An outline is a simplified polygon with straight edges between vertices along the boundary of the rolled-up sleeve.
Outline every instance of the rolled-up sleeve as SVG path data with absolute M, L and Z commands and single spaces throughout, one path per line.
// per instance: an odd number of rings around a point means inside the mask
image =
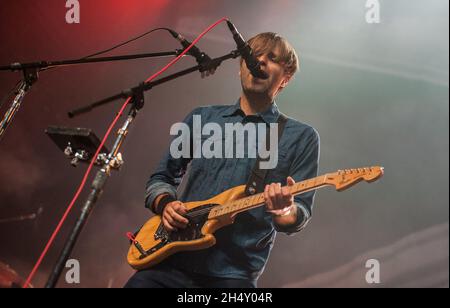
M 292 178 L 297 182 L 299 182 L 316 177 L 318 173 L 319 158 L 320 152 L 320 140 L 319 135 L 316 130 L 310 127 L 301 137 L 297 144 L 297 152 L 289 172 Z M 292 225 L 287 227 L 283 227 L 275 225 L 275 229 L 279 232 L 287 233 L 288 235 L 296 233 L 305 228 L 312 216 L 312 210 L 315 193 L 315 191 L 311 191 L 306 193 L 295 196 L 294 201 L 297 208 L 297 221 Z
M 167 150 L 162 159 L 159 163 L 156 169 L 150 177 L 146 184 L 145 205 L 148 208 L 152 210 L 152 205 L 157 197 L 162 194 L 168 194 L 177 200 L 177 187 L 186 170 L 191 158 L 187 157 L 175 158 L 171 155 L 170 150 Z M 201 113 L 201 108 L 197 108 L 190 113 L 184 120 L 183 122 L 189 126 L 191 135 L 192 134 L 193 116 Z M 192 143 L 192 136 L 190 136 L 190 140 Z M 174 139 L 178 137 L 179 136 L 175 136 Z M 192 144 L 191 146 L 191 152 L 192 150 Z

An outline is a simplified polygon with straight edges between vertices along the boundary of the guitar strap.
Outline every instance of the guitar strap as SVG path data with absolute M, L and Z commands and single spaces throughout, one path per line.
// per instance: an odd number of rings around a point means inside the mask
M 265 182 L 269 169 L 260 169 L 260 163 L 263 159 L 258 155 L 256 162 L 252 170 L 249 178 L 246 185 L 245 192 L 247 196 L 254 195 L 254 194 L 263 192 L 265 187 Z M 283 134 L 284 129 L 288 119 L 284 114 L 280 113 L 277 121 L 278 127 L 278 143 L 279 143 Z M 266 142 L 266 147 L 269 143 L 270 137 L 270 129 L 267 129 Z

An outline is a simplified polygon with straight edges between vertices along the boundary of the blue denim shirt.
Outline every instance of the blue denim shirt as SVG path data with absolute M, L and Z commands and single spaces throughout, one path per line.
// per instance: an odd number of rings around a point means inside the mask
M 165 262 L 184 270 L 215 277 L 257 280 L 263 271 L 274 243 L 276 232 L 280 231 L 290 234 L 297 232 L 304 228 L 311 217 L 314 191 L 295 196 L 295 202 L 298 208 L 298 216 L 296 224 L 284 229 L 274 225 L 271 214 L 267 213 L 263 206 L 237 215 L 235 223 L 219 230 L 215 233 L 217 244 L 209 249 L 191 252 L 180 252 L 168 258 Z M 186 158 L 174 159 L 168 150 L 148 181 L 146 191 L 146 205 L 149 209 L 157 196 L 166 193 L 183 202 L 207 200 L 233 187 L 246 184 L 256 159 L 250 158 L 216 158 L 207 159 L 203 158 L 186 159 Z M 319 155 L 319 135 L 312 127 L 290 118 L 289 117 L 279 144 L 278 163 L 277 168 L 268 172 L 266 183 L 280 183 L 286 186 L 286 177 L 291 176 L 297 182 L 317 176 Z M 192 129 L 194 115 L 201 115 L 202 126 L 210 121 L 219 124 L 224 132 L 225 123 L 244 123 L 249 120 L 276 124 L 279 114 L 278 108 L 275 102 L 266 112 L 253 116 L 245 116 L 238 103 L 230 106 L 215 106 L 201 107 L 194 110 L 183 121 Z M 202 142 L 211 137 L 203 136 Z

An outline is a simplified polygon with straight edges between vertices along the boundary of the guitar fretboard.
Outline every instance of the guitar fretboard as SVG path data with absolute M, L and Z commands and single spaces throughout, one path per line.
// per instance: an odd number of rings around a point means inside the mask
M 239 199 L 223 205 L 217 206 L 211 210 L 208 219 L 218 218 L 218 217 L 226 215 L 231 215 L 235 214 L 258 207 L 264 204 L 265 201 L 263 193 L 259 193 L 251 196 Z M 292 194 L 292 195 L 296 195 L 320 188 L 328 185 L 327 180 L 328 174 L 300 182 L 299 182 L 290 187 L 289 188 Z

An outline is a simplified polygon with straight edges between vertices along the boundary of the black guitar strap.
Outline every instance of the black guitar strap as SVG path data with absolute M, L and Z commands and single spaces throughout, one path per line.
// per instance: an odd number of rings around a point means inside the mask
M 247 196 L 256 194 L 264 191 L 265 186 L 265 182 L 269 169 L 260 169 L 259 167 L 262 160 L 258 155 L 258 157 L 255 164 L 252 170 L 246 186 L 245 192 Z M 278 127 L 278 142 L 280 142 L 286 124 L 288 119 L 284 114 L 280 113 L 277 121 Z M 270 129 L 267 129 L 267 139 L 266 145 L 269 144 L 270 136 Z

